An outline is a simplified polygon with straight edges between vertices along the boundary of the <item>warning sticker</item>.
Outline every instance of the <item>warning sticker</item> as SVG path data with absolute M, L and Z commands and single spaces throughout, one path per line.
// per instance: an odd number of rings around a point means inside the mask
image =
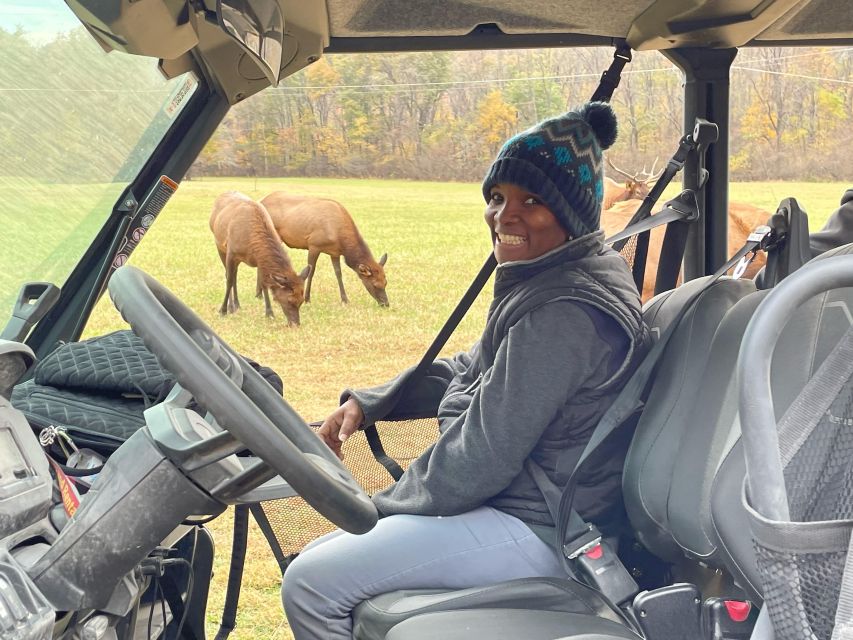
M 80 496 L 74 484 L 73 480 L 66 475 L 57 462 L 48 456 L 49 463 L 53 466 L 59 488 L 64 510 L 69 517 L 73 516 L 80 505 Z

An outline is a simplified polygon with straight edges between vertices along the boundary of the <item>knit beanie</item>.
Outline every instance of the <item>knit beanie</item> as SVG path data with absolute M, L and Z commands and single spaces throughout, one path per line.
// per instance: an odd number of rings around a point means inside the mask
M 616 142 L 617 124 L 615 113 L 606 102 L 590 102 L 575 110 L 542 122 L 508 140 L 497 155 L 483 182 L 483 195 L 489 203 L 491 188 L 498 183 L 510 183 L 523 188 L 540 197 L 556 217 L 563 228 L 574 238 L 599 230 L 603 194 L 603 169 L 602 152 Z

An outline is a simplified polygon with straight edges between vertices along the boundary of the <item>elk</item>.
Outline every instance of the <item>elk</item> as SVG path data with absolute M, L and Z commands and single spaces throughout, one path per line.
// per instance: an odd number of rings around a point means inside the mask
M 304 300 L 303 283 L 310 272 L 310 266 L 297 275 L 279 239 L 269 215 L 264 206 L 241 193 L 232 191 L 221 194 L 214 202 L 209 224 L 215 238 L 216 246 L 225 269 L 226 291 L 220 314 L 232 313 L 240 308 L 237 290 L 237 272 L 240 262 L 257 268 L 257 283 L 264 295 L 266 317 L 274 317 L 270 302 L 269 291 L 280 305 L 289 326 L 299 326 L 299 309 Z
M 740 249 L 746 242 L 749 235 L 756 227 L 767 223 L 771 216 L 767 211 L 746 203 L 731 202 L 729 206 L 728 235 L 727 240 L 730 253 Z M 658 264 L 666 226 L 662 225 L 651 231 L 641 299 L 644 303 L 653 296 Z M 612 207 L 602 213 L 601 225 L 608 237 L 624 229 L 643 201 L 638 198 L 615 203 Z M 742 278 L 753 278 L 765 264 L 764 252 L 759 252 L 744 273 Z
M 644 167 L 642 171 L 632 174 L 617 168 L 608 157 L 607 162 L 611 168 L 625 178 L 625 182 L 621 184 L 610 177 L 604 177 L 604 193 L 602 207 L 602 211 L 610 210 L 614 203 L 634 199 L 644 199 L 651 190 L 651 185 L 662 175 L 664 168 L 656 174 L 654 172 L 657 162 L 656 158 L 650 171 L 646 172 Z
M 275 191 L 260 200 L 269 212 L 279 237 L 288 247 L 308 250 L 308 265 L 311 269 L 306 283 L 305 302 L 309 302 L 312 279 L 316 269 L 316 263 L 320 253 L 325 253 L 330 256 L 336 276 L 342 302 L 346 304 L 348 300 L 343 284 L 340 261 L 342 255 L 345 262 L 359 277 L 367 290 L 380 306 L 389 306 L 384 269 L 388 254 L 383 254 L 377 263 L 358 230 L 351 216 L 345 208 L 335 200 L 289 194 L 282 191 Z

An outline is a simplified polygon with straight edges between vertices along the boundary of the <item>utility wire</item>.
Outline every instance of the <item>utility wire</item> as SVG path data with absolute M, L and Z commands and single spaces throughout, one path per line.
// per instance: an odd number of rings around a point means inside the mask
M 770 63 L 785 60 L 796 59 L 831 54 L 835 55 L 838 54 L 853 51 L 853 47 L 845 47 L 843 48 L 832 48 L 824 49 L 807 53 L 796 54 L 787 56 L 780 56 L 772 58 L 751 58 L 750 56 L 746 56 L 750 64 L 765 63 Z
M 736 70 L 762 73 L 772 75 L 816 81 L 833 83 L 849 85 L 853 85 L 853 80 L 849 80 L 823 77 L 775 71 L 765 69 L 733 65 L 731 69 Z
M 463 88 L 475 85 L 502 84 L 506 83 L 557 80 L 584 79 L 600 78 L 601 72 L 546 76 L 505 78 L 494 79 L 446 81 L 417 83 L 380 83 L 337 85 L 325 85 L 283 86 L 273 89 L 274 92 L 289 91 L 323 90 L 340 89 L 367 89 L 371 88 L 384 89 L 399 89 L 431 87 L 448 87 L 459 86 Z M 636 69 L 629 71 L 623 71 L 621 75 L 669 72 L 677 71 L 674 66 L 667 68 L 643 69 Z

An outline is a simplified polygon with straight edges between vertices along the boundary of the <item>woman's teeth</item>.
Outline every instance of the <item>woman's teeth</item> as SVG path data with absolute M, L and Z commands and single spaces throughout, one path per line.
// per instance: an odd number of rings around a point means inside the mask
M 515 235 L 497 234 L 498 239 L 501 244 L 513 245 L 517 245 L 521 244 L 525 242 L 525 237 Z

